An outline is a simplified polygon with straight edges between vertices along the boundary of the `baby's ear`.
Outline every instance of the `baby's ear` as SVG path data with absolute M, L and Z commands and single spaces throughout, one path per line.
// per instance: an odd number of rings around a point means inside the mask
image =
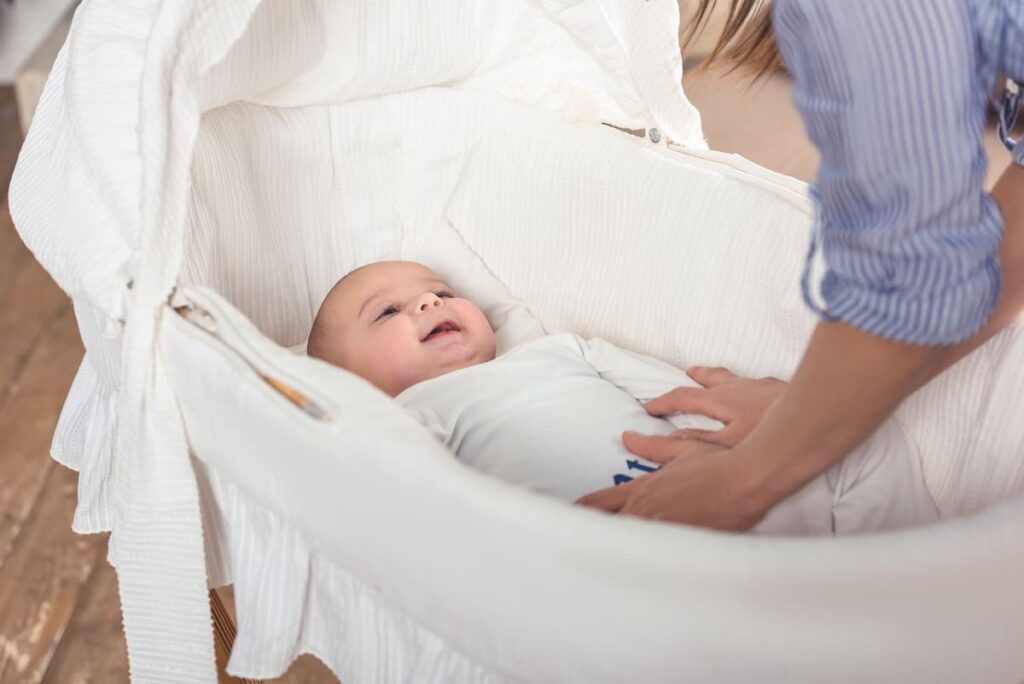
M 312 335 L 304 347 L 305 353 L 308 356 L 312 358 L 321 358 L 321 351 L 314 339 Z
M 310 332 L 306 345 L 306 353 L 309 357 L 327 360 L 326 356 L 330 353 L 330 337 L 328 327 L 325 325 L 324 316 L 318 316 Z

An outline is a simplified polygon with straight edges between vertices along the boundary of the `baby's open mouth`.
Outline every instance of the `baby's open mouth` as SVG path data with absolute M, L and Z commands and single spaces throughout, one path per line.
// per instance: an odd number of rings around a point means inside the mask
M 458 324 L 451 320 L 444 320 L 432 329 L 428 335 L 420 341 L 428 341 L 453 332 L 460 332 L 461 328 Z

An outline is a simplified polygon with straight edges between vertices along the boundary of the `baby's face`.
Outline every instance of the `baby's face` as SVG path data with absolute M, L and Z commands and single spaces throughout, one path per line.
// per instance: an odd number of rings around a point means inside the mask
M 492 360 L 495 353 L 494 333 L 484 315 L 474 303 L 460 297 L 428 268 L 417 263 L 396 261 L 372 264 L 351 273 L 332 290 L 321 306 L 316 325 L 320 327 L 316 355 L 363 377 L 393 397 L 416 383 L 465 367 Z

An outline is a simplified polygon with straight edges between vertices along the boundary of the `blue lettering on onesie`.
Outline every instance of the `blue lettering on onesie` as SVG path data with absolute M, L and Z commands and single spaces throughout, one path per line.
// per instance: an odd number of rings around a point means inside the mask
M 638 470 L 644 473 L 648 473 L 655 472 L 660 469 L 661 465 L 649 465 L 637 459 L 629 459 L 625 462 L 628 470 Z M 613 476 L 614 487 L 631 481 L 635 478 L 631 475 L 622 473 L 618 473 Z

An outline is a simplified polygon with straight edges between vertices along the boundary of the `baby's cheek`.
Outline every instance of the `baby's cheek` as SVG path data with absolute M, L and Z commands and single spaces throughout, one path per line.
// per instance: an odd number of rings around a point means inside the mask
M 372 361 L 375 375 L 382 380 L 389 386 L 404 385 L 411 384 L 421 379 L 423 371 L 423 360 L 421 351 L 409 336 L 392 334 L 393 335 L 380 335 L 374 342 L 372 348 Z
M 464 320 L 472 320 L 474 345 L 478 354 L 489 360 L 493 359 L 495 351 L 495 339 L 494 334 L 489 322 L 479 308 L 472 304 L 468 304 L 468 310 L 464 312 Z

